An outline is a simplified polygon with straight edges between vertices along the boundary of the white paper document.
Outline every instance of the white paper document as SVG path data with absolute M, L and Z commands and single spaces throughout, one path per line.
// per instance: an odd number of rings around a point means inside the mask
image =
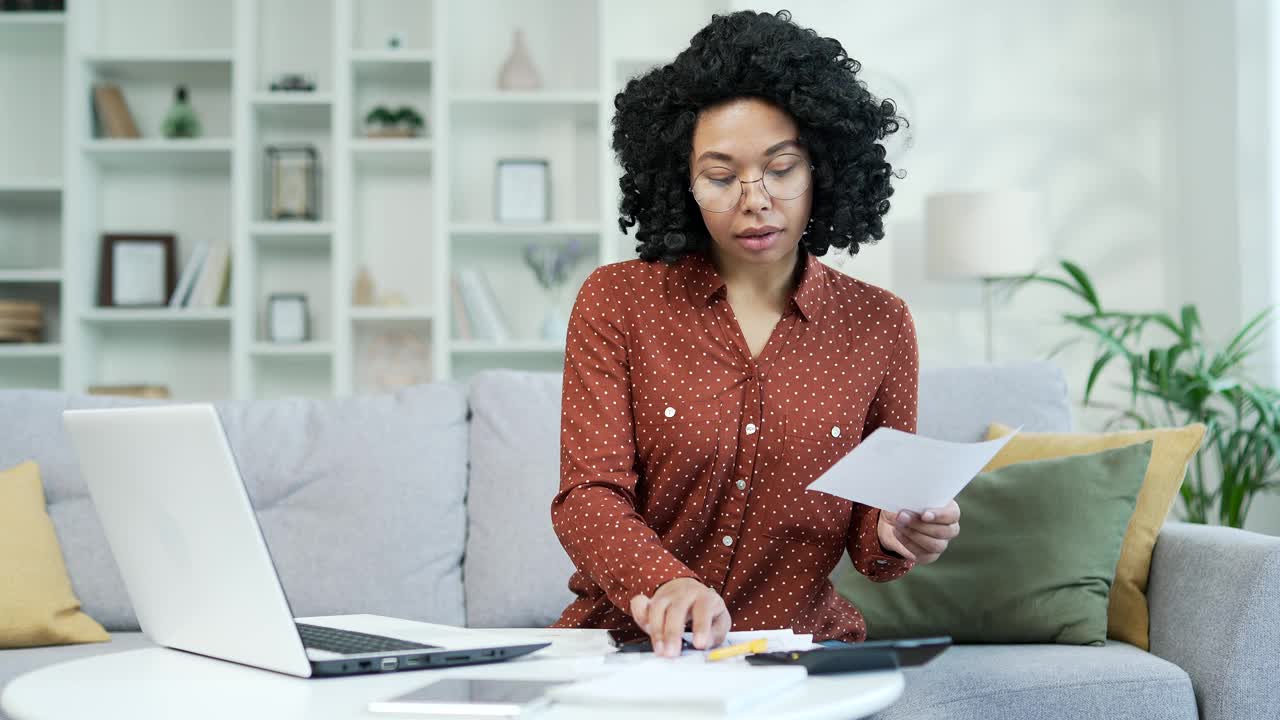
M 808 489 L 824 492 L 891 512 L 902 510 L 921 511 L 946 505 L 961 491 L 1022 427 L 1003 437 L 992 440 L 970 443 L 939 440 L 883 426 L 873 432 L 811 484 Z

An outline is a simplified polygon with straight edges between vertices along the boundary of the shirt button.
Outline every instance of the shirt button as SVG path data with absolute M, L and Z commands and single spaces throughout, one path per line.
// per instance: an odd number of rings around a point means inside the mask
M 723 544 L 726 546 L 731 546 L 733 543 L 733 539 L 730 535 L 725 535 L 722 539 Z
M 741 479 L 740 479 L 735 482 L 737 488 L 740 490 L 744 490 L 746 486 L 746 481 Z
M 665 410 L 665 417 L 673 417 L 676 413 L 675 407 L 667 407 Z
M 838 438 L 841 432 L 839 426 L 833 426 L 831 430 L 831 435 Z
M 755 424 L 751 423 L 748 423 L 745 428 L 747 434 L 750 435 L 755 433 L 757 428 Z

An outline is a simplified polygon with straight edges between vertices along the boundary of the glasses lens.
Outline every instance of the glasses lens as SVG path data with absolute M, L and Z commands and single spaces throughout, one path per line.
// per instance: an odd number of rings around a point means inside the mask
M 700 206 L 709 211 L 716 212 L 723 212 L 732 208 L 739 200 L 741 193 L 741 186 L 737 177 L 733 172 L 726 168 L 716 167 L 704 171 L 698 175 L 692 187 L 694 199 Z
M 776 157 L 768 163 L 763 172 L 763 183 L 765 191 L 774 199 L 789 200 L 800 196 L 808 189 L 811 182 L 811 171 L 808 163 L 801 155 L 785 154 Z M 740 200 L 743 192 L 742 185 L 734 172 L 725 167 L 716 167 L 705 170 L 697 176 L 692 186 L 692 191 L 695 201 L 706 210 L 713 212 L 724 212 L 733 208 Z
M 787 200 L 797 198 L 807 190 L 811 181 L 811 174 L 808 163 L 799 155 L 785 154 L 776 157 L 765 167 L 763 183 L 768 194 L 775 199 Z

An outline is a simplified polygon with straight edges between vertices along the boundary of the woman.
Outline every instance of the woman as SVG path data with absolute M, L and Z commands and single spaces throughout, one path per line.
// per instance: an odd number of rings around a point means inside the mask
M 847 550 L 858 571 L 879 582 L 898 578 L 917 563 L 933 562 L 959 530 L 957 505 L 895 514 L 805 488 L 877 426 L 916 430 L 918 355 L 914 325 L 905 303 L 894 294 L 826 267 L 816 259 L 833 247 L 856 254 L 860 244 L 880 239 L 892 189 L 880 139 L 898 129 L 893 103 L 875 101 L 855 78 L 860 63 L 846 56 L 838 42 L 792 24 L 788 12 L 717 15 L 671 63 L 629 81 L 615 101 L 613 144 L 622 166 L 621 230 L 636 225 L 638 259 L 597 267 L 584 282 L 571 312 L 563 384 L 559 491 L 550 507 L 555 531 L 577 569 L 568 584 L 577 597 L 553 626 L 611 628 L 622 641 L 649 636 L 658 655 L 679 655 L 682 631 L 691 626 L 698 649 L 720 644 L 729 629 L 789 628 L 829 643 L 864 641 L 866 626 L 857 609 L 837 594 L 827 578 Z

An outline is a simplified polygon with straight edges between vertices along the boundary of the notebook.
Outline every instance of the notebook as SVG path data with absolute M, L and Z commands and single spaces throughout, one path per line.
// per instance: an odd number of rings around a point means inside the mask
M 798 687 L 808 676 L 801 666 L 757 667 L 744 664 L 707 664 L 693 665 L 656 660 L 603 676 L 547 689 L 547 696 L 558 703 L 581 706 L 642 708 L 656 712 L 697 712 L 729 716 L 747 710 L 762 702 L 775 700 L 784 691 Z

